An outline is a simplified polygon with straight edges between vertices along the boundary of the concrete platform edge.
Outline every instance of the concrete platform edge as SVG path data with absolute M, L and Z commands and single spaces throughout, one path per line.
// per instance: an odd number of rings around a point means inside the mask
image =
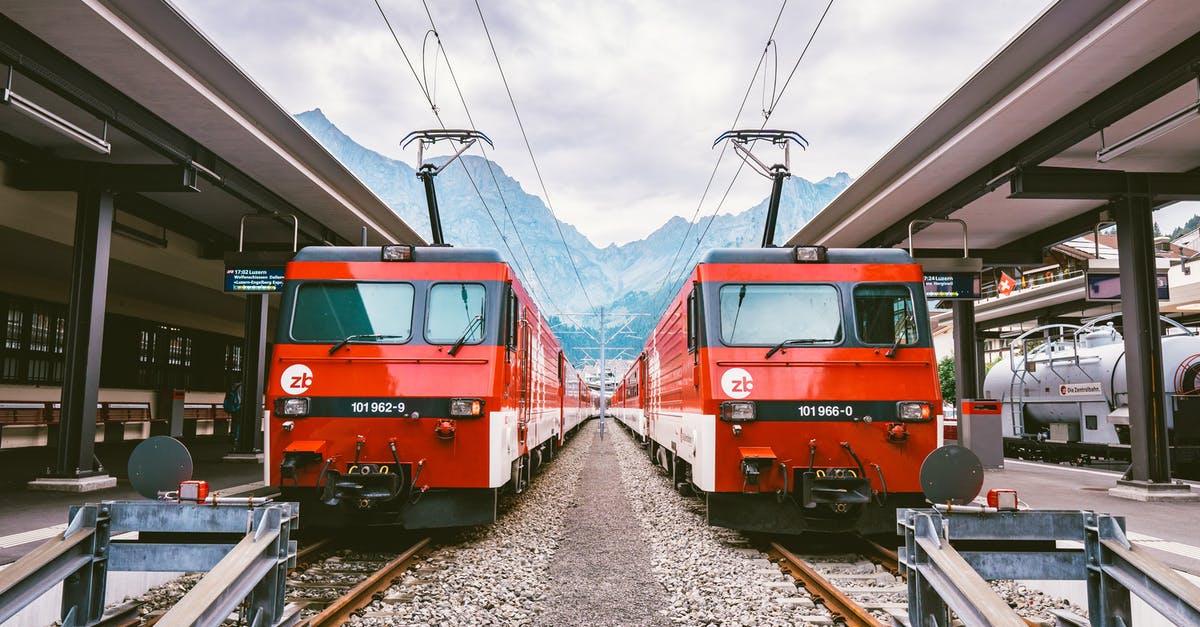
M 29 482 L 26 487 L 31 490 L 79 493 L 91 492 L 117 487 L 117 478 L 107 475 L 97 475 L 88 477 L 75 479 L 57 478 L 39 478 Z

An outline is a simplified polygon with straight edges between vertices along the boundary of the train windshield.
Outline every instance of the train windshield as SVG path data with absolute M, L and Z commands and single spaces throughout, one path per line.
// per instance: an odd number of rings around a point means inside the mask
M 759 284 L 730 284 L 720 287 L 719 304 L 722 342 L 729 345 L 772 345 L 787 340 L 796 343 L 828 344 L 840 342 L 842 335 L 841 325 L 842 317 L 837 289 L 830 285 L 787 284 L 783 285 Z
M 353 335 L 368 336 L 386 336 L 385 342 L 405 342 L 411 337 L 414 292 L 414 286 L 404 283 L 307 282 L 298 287 L 290 334 L 294 340 L 307 341 L 336 342 Z
M 428 314 L 426 321 L 426 339 L 431 343 L 477 343 L 483 340 L 484 332 L 484 324 L 485 290 L 483 285 L 467 283 L 440 283 L 432 286 L 429 296 Z
M 911 293 L 904 285 L 859 285 L 854 290 L 854 302 L 857 332 L 862 343 L 873 344 L 904 345 L 916 343 L 918 338 L 915 313 Z

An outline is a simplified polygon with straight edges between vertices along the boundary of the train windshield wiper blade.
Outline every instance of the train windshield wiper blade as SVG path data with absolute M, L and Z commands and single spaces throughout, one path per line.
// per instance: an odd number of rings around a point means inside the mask
M 475 315 L 470 322 L 458 340 L 454 344 L 452 348 L 448 352 L 449 355 L 454 356 L 460 351 L 467 338 L 478 324 L 482 323 L 482 315 Z
M 329 349 L 330 356 L 351 342 L 357 340 L 361 340 L 368 339 L 373 340 L 396 339 L 402 339 L 406 336 L 397 335 L 379 334 L 351 334 L 340 341 Z
M 902 340 L 906 339 L 907 334 L 905 330 L 912 317 L 911 312 L 906 312 L 899 324 L 900 328 L 896 334 L 894 343 L 885 354 L 885 357 L 889 358 L 893 358 Z
M 765 358 L 769 358 L 787 346 L 805 345 L 828 341 L 814 338 L 792 338 L 790 339 L 786 339 L 780 342 L 773 347 L 766 353 Z

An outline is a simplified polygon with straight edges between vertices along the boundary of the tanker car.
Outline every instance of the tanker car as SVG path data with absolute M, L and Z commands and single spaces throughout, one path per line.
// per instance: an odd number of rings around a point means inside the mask
M 1005 456 L 1087 463 L 1097 459 L 1129 460 L 1130 434 L 1124 341 L 1120 331 L 1113 323 L 1116 314 L 1093 320 L 1082 326 L 1064 324 L 1040 326 L 1011 341 L 1009 354 L 989 370 L 984 383 L 984 397 L 1001 400 Z M 1200 337 L 1169 319 L 1163 318 L 1169 332 L 1162 337 L 1163 370 L 1166 417 L 1175 476 L 1197 478 L 1200 472 Z

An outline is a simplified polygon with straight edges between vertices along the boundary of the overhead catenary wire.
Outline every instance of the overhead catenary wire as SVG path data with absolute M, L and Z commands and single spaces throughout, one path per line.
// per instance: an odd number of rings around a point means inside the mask
M 530 285 L 531 290 L 536 286 L 541 293 L 543 299 L 557 311 L 565 311 L 554 299 L 540 275 L 516 224 L 499 183 L 492 164 L 482 143 L 478 145 L 497 193 L 513 231 L 529 265 L 534 281 L 529 281 L 526 273 L 508 243 L 508 239 L 493 215 L 465 164 L 459 163 L 488 214 L 499 235 L 525 282 Z M 458 81 L 427 2 L 422 0 L 423 5 L 439 50 L 446 63 L 451 79 L 470 125 L 475 129 L 475 124 L 460 83 Z
M 692 217 L 688 222 L 688 227 L 680 241 L 666 272 L 655 293 L 665 293 L 665 298 L 660 296 L 659 304 L 655 309 L 659 316 L 671 299 L 670 286 L 674 284 L 675 264 L 695 225 L 697 219 L 719 170 L 720 165 L 728 149 L 728 145 L 723 145 Z M 758 75 L 762 69 L 788 1 L 783 0 L 756 66 L 734 118 L 729 128 L 736 128 L 747 103 Z M 740 165 L 734 178 L 735 182 L 741 170 Z M 723 205 L 723 199 L 717 210 Z
M 513 252 L 503 231 L 466 166 L 460 163 L 465 173 L 487 214 L 500 236 L 501 240 L 520 276 L 532 285 L 536 282 L 542 289 L 543 293 L 555 307 L 561 309 L 549 298 L 549 294 L 542 285 L 541 278 L 537 274 L 527 250 L 525 250 L 526 256 L 536 281 L 527 281 L 528 276 L 517 255 Z M 415 69 L 387 15 L 379 0 L 374 0 L 377 8 L 419 87 L 429 105 L 434 116 L 442 128 L 447 128 L 440 114 L 440 110 L 436 104 L 427 86 Z M 453 79 L 453 71 L 440 40 L 427 5 L 426 12 L 429 17 L 433 35 L 437 41 L 439 50 L 447 62 L 447 65 Z M 455 78 L 455 84 L 461 99 L 462 94 Z M 467 116 L 473 129 L 475 124 L 470 118 L 469 110 Z M 503 203 L 503 194 L 499 192 L 499 188 L 497 183 L 498 192 Z M 524 250 L 524 243 L 520 240 L 518 232 L 518 238 Z M 425 67 L 422 63 L 422 74 L 424 74 Z M 491 163 L 487 161 L 489 170 L 491 170 Z M 512 221 L 511 214 L 509 214 L 510 223 Z M 463 104 L 466 110 L 465 98 Z M 508 212 L 506 203 L 504 209 Z M 426 38 L 430 33 L 426 33 Z
M 541 188 L 548 209 L 554 218 L 555 226 L 571 266 L 590 309 L 596 309 L 588 293 L 588 289 L 582 278 L 569 246 L 562 231 L 561 225 L 557 218 L 547 189 L 542 175 L 540 171 L 511 90 L 498 55 L 495 45 L 479 2 L 475 0 L 475 4 L 489 44 L 510 103 Z
M 797 59 L 789 76 L 775 98 L 769 110 L 764 111 L 764 119 L 760 129 L 765 128 L 776 107 L 781 100 L 796 71 L 820 28 L 834 1 L 830 0 L 814 28 L 809 38 Z M 746 163 L 742 161 L 734 175 L 721 200 L 713 211 L 702 233 L 687 260 L 683 265 L 679 276 L 671 283 L 673 284 L 682 278 L 683 273 L 687 272 L 717 214 L 726 201 L 728 195 Z M 666 294 L 666 301 L 659 308 L 659 316 L 671 301 L 671 294 L 668 290 Z

